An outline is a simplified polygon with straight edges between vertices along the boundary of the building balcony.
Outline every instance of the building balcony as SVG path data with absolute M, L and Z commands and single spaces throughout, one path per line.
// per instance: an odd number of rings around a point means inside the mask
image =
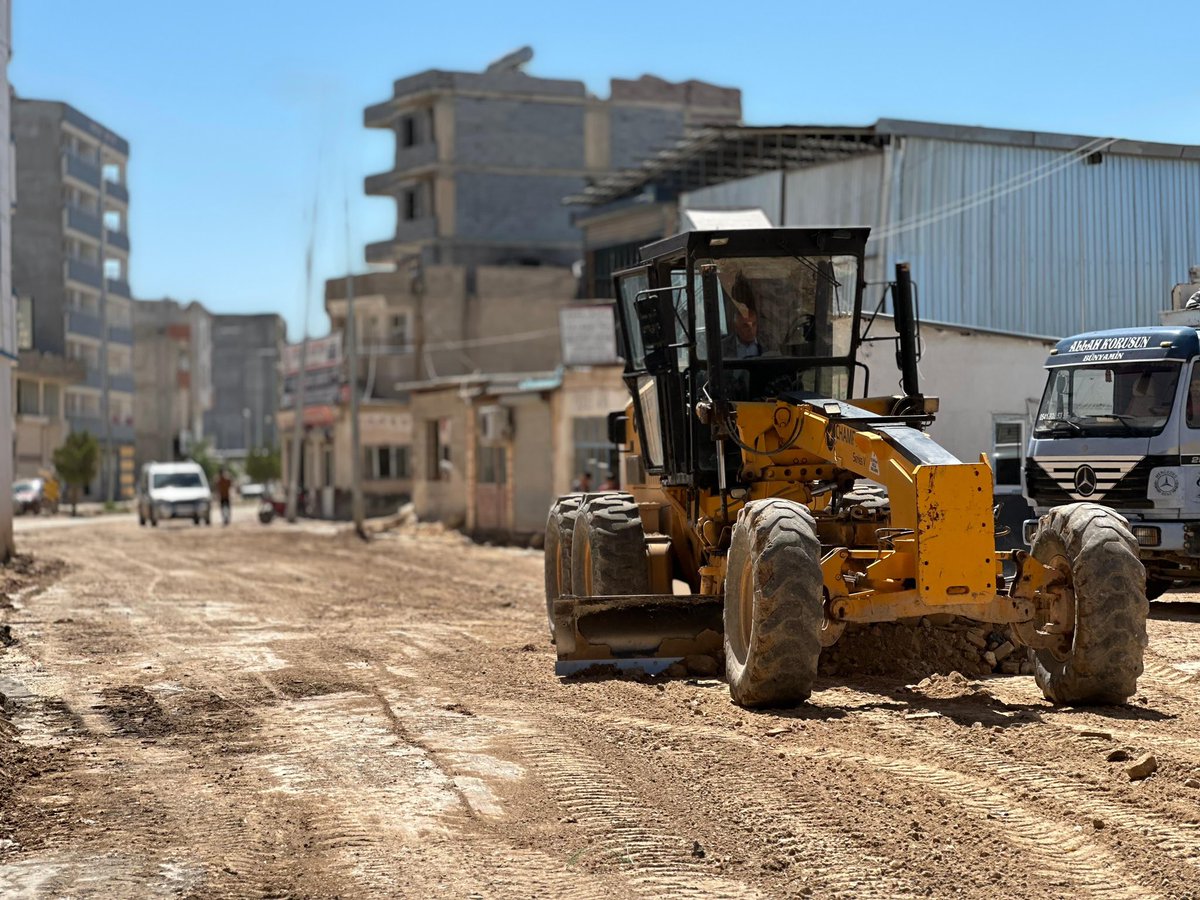
M 104 185 L 104 191 L 106 196 L 124 204 L 128 204 L 129 200 L 129 195 L 127 187 L 125 185 L 106 179 Z
M 109 246 L 128 253 L 130 249 L 130 242 L 127 234 L 109 229 L 105 229 L 105 239 L 108 246 Z
M 100 265 L 86 260 L 71 257 L 66 260 L 66 278 L 94 288 L 99 289 L 102 284 L 102 271 Z
M 80 207 L 74 206 L 68 206 L 66 210 L 66 223 L 67 227 L 95 239 L 99 239 L 101 235 L 102 223 L 99 216 Z
M 438 156 L 436 141 L 426 142 L 397 150 L 395 157 L 395 166 L 391 171 L 368 176 L 364 181 L 365 194 L 379 196 L 392 196 L 398 192 L 401 182 L 436 164 Z
M 89 312 L 76 308 L 67 308 L 66 334 L 71 334 L 98 339 L 102 338 L 103 334 L 102 320 L 99 314 Z
M 98 439 L 102 438 L 103 434 L 103 420 L 100 416 L 74 415 L 68 414 L 67 419 L 70 431 L 74 433 L 86 431 Z
M 113 279 L 111 278 L 107 280 L 107 289 L 109 293 L 126 298 L 131 298 L 131 290 L 128 282 L 120 279 Z
M 113 325 L 109 327 L 109 338 L 110 342 L 126 345 L 132 345 L 133 341 L 133 332 L 131 328 Z
M 99 165 L 70 151 L 64 151 L 65 163 L 65 174 L 98 190 L 101 183 L 101 169 Z
M 70 431 L 74 433 L 82 431 L 86 431 L 102 443 L 106 437 L 103 416 L 68 415 L 67 419 Z M 131 443 L 134 439 L 134 427 L 132 421 L 121 421 L 117 420 L 112 422 L 110 432 L 112 440 L 116 443 Z

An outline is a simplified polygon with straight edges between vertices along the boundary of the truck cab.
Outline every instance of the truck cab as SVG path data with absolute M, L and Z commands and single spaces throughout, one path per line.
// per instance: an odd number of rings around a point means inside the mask
M 1147 573 L 1148 596 L 1154 598 L 1176 583 L 1200 583 L 1200 337 L 1195 326 L 1158 326 L 1081 333 L 1058 342 L 1046 362 L 1048 378 L 1035 421 L 1025 463 L 1025 495 L 1039 516 L 1060 505 L 1088 500 L 1115 510 L 1128 519 Z M 1024 523 L 1027 542 L 1037 527 L 1037 518 Z

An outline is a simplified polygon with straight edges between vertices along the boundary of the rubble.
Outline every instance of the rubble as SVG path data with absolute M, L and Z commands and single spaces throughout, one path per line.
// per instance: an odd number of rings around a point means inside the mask
M 820 672 L 826 675 L 850 674 L 926 676 L 932 673 L 945 674 L 956 672 L 965 677 L 975 677 L 996 673 L 1011 675 L 1030 675 L 1034 670 L 1032 661 L 1004 626 L 984 624 L 957 617 L 937 615 L 886 623 L 863 625 L 850 624 L 838 643 L 822 652 Z
M 1158 766 L 1155 756 L 1151 753 L 1146 753 L 1125 769 L 1130 781 L 1141 780 L 1147 778 L 1157 770 Z

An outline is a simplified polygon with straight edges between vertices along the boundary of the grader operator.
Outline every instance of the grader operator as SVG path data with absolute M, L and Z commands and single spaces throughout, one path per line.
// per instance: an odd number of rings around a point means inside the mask
M 1125 519 L 1088 502 L 1058 507 L 1042 517 L 1030 551 L 997 551 L 990 462 L 961 462 L 926 435 L 938 403 L 918 392 L 916 320 L 907 266 L 899 265 L 892 289 L 902 394 L 869 397 L 869 371 L 855 359 L 861 342 L 865 228 L 704 231 L 686 233 L 641 248 L 641 264 L 616 275 L 619 331 L 631 404 L 611 420 L 614 439 L 623 445 L 625 491 L 566 495 L 552 504 L 546 534 L 546 600 L 561 675 L 603 665 L 657 672 L 692 655 L 723 656 L 732 699 L 743 706 L 788 706 L 810 697 L 821 650 L 837 641 L 848 623 L 884 622 L 941 613 L 1005 625 L 1033 657 L 1037 682 L 1048 699 L 1061 703 L 1121 703 L 1134 693 L 1146 642 L 1145 575 Z

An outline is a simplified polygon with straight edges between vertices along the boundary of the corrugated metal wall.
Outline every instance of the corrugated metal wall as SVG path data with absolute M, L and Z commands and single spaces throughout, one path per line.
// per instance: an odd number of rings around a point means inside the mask
M 910 261 L 918 285 L 922 318 L 1024 334 L 1059 336 L 1079 331 L 1158 322 L 1158 312 L 1168 306 L 1171 286 L 1186 279 L 1188 266 L 1200 264 L 1200 161 L 1106 155 L 1098 165 L 1089 165 L 1057 150 L 904 137 L 877 154 L 789 173 L 786 193 L 787 225 L 871 224 L 886 237 L 887 272 L 897 259 Z M 681 200 L 684 207 L 760 206 L 778 223 L 779 176 L 772 174 L 690 193 Z M 880 231 L 879 218 L 891 192 L 889 227 Z M 886 270 L 872 266 L 867 277 L 878 277 Z

